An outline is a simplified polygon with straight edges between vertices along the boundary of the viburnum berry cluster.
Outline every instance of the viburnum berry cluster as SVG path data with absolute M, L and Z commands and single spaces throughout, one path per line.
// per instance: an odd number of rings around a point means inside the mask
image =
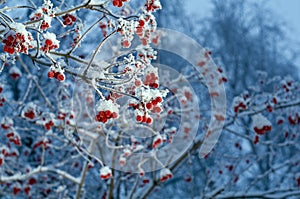
M 254 131 L 258 134 L 261 135 L 266 134 L 264 133 L 272 130 L 272 126 L 271 123 L 266 117 L 259 113 L 260 114 L 256 114 L 252 116 L 253 126 Z
M 59 44 L 60 42 L 56 39 L 56 35 L 53 33 L 48 32 L 43 35 L 44 39 L 43 44 L 41 48 L 41 50 L 46 53 L 47 53 L 52 50 L 55 49 L 59 48 Z
M 170 169 L 166 168 L 162 168 L 164 169 L 161 169 L 160 174 L 160 182 L 164 182 L 172 178 L 173 176 L 172 171 L 171 173 Z
M 136 117 L 135 118 L 137 122 L 147 123 L 148 124 L 152 124 L 153 119 L 150 115 L 150 113 L 156 114 L 160 114 L 161 113 L 163 109 L 162 108 L 163 97 L 167 96 L 168 91 L 159 90 L 155 90 L 148 88 L 141 87 L 137 89 L 136 88 L 136 93 L 140 95 L 141 97 L 141 102 L 137 103 L 129 103 L 129 106 L 133 108 L 135 110 L 134 112 Z
M 38 24 L 38 28 L 44 31 L 51 27 L 51 22 L 53 17 L 55 17 L 55 12 L 53 9 L 53 3 L 50 1 L 52 0 L 44 0 L 44 4 L 42 6 L 35 10 L 35 12 L 30 15 L 30 20 L 33 21 L 37 21 L 41 20 L 42 21 Z
M 97 113 L 95 117 L 95 120 L 99 122 L 106 123 L 111 119 L 115 119 L 118 118 L 119 114 L 119 105 L 115 103 L 111 100 L 100 100 L 97 105 L 96 108 Z
M 14 23 L 9 27 L 11 28 L 4 36 L 4 38 L 2 42 L 4 43 L 4 49 L 3 47 L 4 52 L 6 52 L 10 54 L 19 53 L 17 52 L 28 54 L 28 50 L 34 47 L 33 40 L 31 33 L 27 31 L 24 25 L 20 23 Z
M 22 73 L 18 67 L 14 66 L 13 66 L 9 69 L 9 73 L 10 77 L 11 77 L 15 80 L 16 80 L 22 76 Z
M 239 97 L 235 97 L 233 101 L 233 109 L 235 113 L 237 113 L 242 110 L 246 110 L 247 108 L 247 103 L 246 99 L 247 99 L 246 97 L 242 97 L 238 96 Z
M 7 117 L 3 117 L 1 121 L 1 127 L 5 130 L 6 130 L 10 129 L 13 125 L 14 123 L 12 119 Z
M 106 180 L 112 177 L 112 173 L 111 169 L 107 166 L 105 166 L 101 168 L 100 171 L 100 178 L 104 180 Z
M 51 79 L 55 78 L 56 79 L 59 81 L 64 81 L 65 79 L 64 71 L 60 68 L 57 68 L 53 67 L 53 69 L 52 67 L 48 73 L 48 77 Z
M 64 21 L 63 22 L 64 25 L 70 26 L 73 25 L 76 21 L 77 19 L 74 15 L 70 14 L 67 14 L 63 16 L 62 17 Z
M 162 8 L 161 4 L 159 0 L 147 0 L 145 6 L 147 11 L 149 12 L 153 12 Z
M 157 148 L 163 143 L 163 139 L 161 135 L 159 134 L 157 135 L 156 135 L 154 139 L 152 144 L 152 148 Z
M 32 102 L 31 102 L 27 104 L 23 109 L 21 113 L 21 117 L 22 117 L 28 120 L 33 120 L 38 116 L 38 112 L 36 104 L 35 104 Z

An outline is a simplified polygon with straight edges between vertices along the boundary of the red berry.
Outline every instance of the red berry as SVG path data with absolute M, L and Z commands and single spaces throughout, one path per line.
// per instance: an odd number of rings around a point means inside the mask
M 105 112 L 105 116 L 108 118 L 110 118 L 112 114 L 110 110 L 106 110 Z
M 142 122 L 142 118 L 143 120 L 142 116 L 138 115 L 137 117 L 136 115 L 136 121 L 141 122 Z
M 139 20 L 139 26 L 142 27 L 145 25 L 145 21 L 143 20 Z
M 64 81 L 65 79 L 65 75 L 62 73 L 58 73 L 56 78 L 57 78 L 58 81 Z
M 53 43 L 50 39 L 46 39 L 45 42 L 45 43 L 47 46 L 51 46 Z
M 157 97 L 156 100 L 159 104 L 160 103 L 162 102 L 162 98 L 161 97 Z
M 113 112 L 111 117 L 115 119 L 116 118 L 118 117 L 118 114 L 115 112 Z
M 153 121 L 151 117 L 147 118 L 146 122 L 147 124 L 151 124 L 152 122 Z
M 146 108 L 149 109 L 153 108 L 152 107 L 152 102 L 151 104 L 150 102 L 146 104 Z
M 51 71 L 48 72 L 48 77 L 52 79 L 53 78 L 55 77 L 55 72 L 51 70 Z

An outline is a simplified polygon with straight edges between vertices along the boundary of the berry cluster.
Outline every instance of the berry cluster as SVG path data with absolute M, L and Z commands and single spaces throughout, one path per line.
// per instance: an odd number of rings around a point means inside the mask
M 52 40 L 48 39 L 46 39 L 43 46 L 42 45 L 41 50 L 45 52 L 49 52 L 51 50 L 55 49 L 59 47 L 58 44 L 54 43 Z
M 288 116 L 288 120 L 291 125 L 295 125 L 299 123 L 300 123 L 300 117 L 297 112 L 294 116 L 290 116 L 292 115 Z
M 153 12 L 162 8 L 162 7 L 159 0 L 147 0 L 145 6 L 146 10 L 149 12 Z
M 241 110 L 245 110 L 247 107 L 246 103 L 244 99 L 240 97 L 235 97 L 234 100 L 233 104 L 234 104 L 233 108 L 235 113 L 237 113 Z
M 63 72 L 64 71 L 60 71 L 50 70 L 48 73 L 48 77 L 51 79 L 55 78 L 59 81 L 63 81 L 65 80 L 65 76 Z
M 104 180 L 108 179 L 112 177 L 112 173 L 111 169 L 107 166 L 103 167 L 100 169 L 100 178 Z
M 12 66 L 9 71 L 9 75 L 15 80 L 22 76 L 22 73 L 18 67 L 14 66 Z
M 28 119 L 28 120 L 32 120 L 37 117 L 37 111 L 36 113 L 37 108 L 36 105 L 31 102 L 27 104 L 22 111 L 21 114 L 22 117 Z
M 4 49 L 3 47 L 4 52 L 6 52 L 10 54 L 13 54 L 18 52 L 28 54 L 28 49 L 33 48 L 32 44 L 31 43 L 33 39 L 30 33 L 26 31 L 25 26 L 21 24 L 15 23 L 16 24 L 12 24 L 12 25 L 16 32 L 12 31 L 9 31 L 5 36 L 2 42 L 4 43 Z
M 167 168 L 163 168 L 160 172 L 160 182 L 164 182 L 167 181 L 167 180 L 172 178 L 173 176 L 173 175 L 169 169 Z
M 163 140 L 162 136 L 159 134 L 157 135 L 156 135 L 154 139 L 152 144 L 152 148 L 157 148 L 162 144 Z
M 24 117 L 25 117 L 32 120 L 33 119 L 34 119 L 36 115 L 35 114 L 34 110 L 29 110 L 25 112 L 24 113 Z
M 117 118 L 119 114 L 118 113 L 118 105 L 116 104 L 111 100 L 100 100 L 97 105 L 96 107 L 97 111 L 97 113 L 95 117 L 95 120 L 99 122 L 106 123 L 108 120 Z
M 1 121 L 1 127 L 5 130 L 6 130 L 10 129 L 13 125 L 14 124 L 12 119 L 11 118 L 3 117 Z
M 161 113 L 162 109 L 160 105 L 162 105 L 159 103 L 163 102 L 163 101 L 162 97 L 159 96 L 157 97 L 156 98 L 152 100 L 147 103 L 146 102 L 146 107 L 147 109 L 152 111 L 154 113 Z
M 152 72 L 150 73 L 145 76 L 144 85 L 150 86 L 150 87 L 154 88 L 158 88 L 159 86 L 158 81 L 158 77 L 154 74 L 156 73 Z
M 41 50 L 45 52 L 46 53 L 50 51 L 51 50 L 59 48 L 59 44 L 60 42 L 56 39 L 56 35 L 54 33 L 50 33 L 48 32 L 43 35 L 44 39 L 43 46 L 42 44 Z
M 70 14 L 67 14 L 62 17 L 64 21 L 63 22 L 64 25 L 71 26 L 75 21 L 76 23 L 76 17 Z
M 51 120 L 44 123 L 46 124 L 44 125 L 46 130 L 50 130 L 54 125 L 54 122 Z
M 261 135 L 263 135 L 265 132 L 273 130 L 272 129 L 272 127 L 270 122 L 267 118 L 260 114 L 259 114 L 252 116 L 253 122 L 253 126 L 254 126 L 253 128 L 256 133 L 256 134 Z
M 124 2 L 129 2 L 129 0 L 113 0 L 113 5 L 116 7 L 122 7 Z
M 118 113 L 116 112 L 111 112 L 110 110 L 106 110 L 104 111 L 99 111 L 95 118 L 96 121 L 100 122 L 105 123 L 110 119 L 114 119 L 118 117 Z
M 146 114 L 144 115 L 137 115 L 136 117 L 136 121 L 139 122 L 150 124 L 152 124 L 153 120 L 152 117 L 148 116 Z
M 11 142 L 15 144 L 17 146 L 21 146 L 22 144 L 20 138 L 20 137 L 17 133 L 13 132 L 10 132 L 6 134 L 6 136 L 9 140 L 9 142 Z

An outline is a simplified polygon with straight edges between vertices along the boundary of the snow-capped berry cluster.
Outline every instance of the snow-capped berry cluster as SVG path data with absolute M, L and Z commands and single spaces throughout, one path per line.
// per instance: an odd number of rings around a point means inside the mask
M 112 0 L 113 5 L 116 7 L 122 7 L 124 2 L 128 2 L 131 0 Z
M 147 46 L 139 45 L 136 49 L 138 53 L 139 58 L 144 62 L 147 63 L 151 63 L 152 60 L 156 60 L 157 56 L 157 51 L 156 51 L 148 45 Z M 140 68 L 142 67 L 138 67 L 138 65 L 135 67 Z M 154 67 L 150 67 L 151 70 L 153 70 L 152 68 Z M 156 73 L 157 75 L 157 70 Z M 142 64 L 141 66 L 143 66 Z
M 3 50 L 8 53 L 11 54 L 13 54 L 19 52 L 23 53 L 28 54 L 28 49 L 33 48 L 33 42 L 32 44 L 33 39 L 31 33 L 26 30 L 24 25 L 20 23 L 14 23 L 9 26 L 11 26 L 11 30 L 6 33 L 2 42 L 5 44 Z
M 160 172 L 160 182 L 164 182 L 172 178 L 173 176 L 172 171 L 171 173 L 170 169 L 166 168 L 163 168 Z
M 300 117 L 298 113 L 294 114 L 296 115 L 289 115 L 288 118 L 289 124 L 294 125 L 298 124 L 299 122 L 300 124 Z
M 163 138 L 159 133 L 158 136 L 157 134 L 153 140 L 152 144 L 152 148 L 158 148 L 163 142 Z
M 63 21 L 64 19 L 63 24 L 69 26 L 73 25 L 73 23 L 75 23 L 77 19 L 74 15 L 68 14 L 67 14 L 63 16 L 62 15 Z
M 36 118 L 38 115 L 37 110 L 37 106 L 33 103 L 31 102 L 27 104 L 23 109 L 21 113 L 21 117 L 22 117 L 28 120 L 32 120 Z
M 153 35 L 157 27 L 157 23 L 155 18 L 153 14 L 151 13 L 144 13 L 139 19 L 136 27 L 135 32 L 138 36 L 143 46 L 145 46 L 150 43 L 151 43 Z M 155 37 L 157 36 L 156 34 Z
M 155 11 L 160 9 L 162 8 L 161 4 L 159 0 L 147 0 L 145 6 L 146 10 L 149 12 L 155 12 Z
M 101 168 L 100 171 L 100 178 L 104 180 L 108 179 L 112 177 L 112 173 L 111 169 L 107 166 L 105 166 Z
M 1 127 L 5 130 L 6 130 L 10 129 L 13 125 L 14 123 L 12 119 L 7 117 L 3 117 L 1 121 Z
M 9 71 L 9 75 L 15 80 L 22 76 L 22 73 L 18 67 L 14 66 L 12 66 Z
M 41 50 L 45 52 L 46 53 L 50 51 L 51 50 L 59 48 L 59 44 L 60 42 L 56 39 L 56 35 L 53 33 L 48 32 L 43 35 L 44 39 L 43 44 L 41 48 Z
M 159 86 L 158 80 L 158 76 L 153 72 L 149 73 L 145 75 L 144 85 L 149 86 L 153 88 L 158 88 Z
M 235 113 L 237 113 L 241 110 L 245 110 L 247 107 L 246 102 L 244 98 L 237 96 L 239 97 L 235 97 L 233 101 L 233 109 Z
M 7 133 L 6 136 L 9 140 L 9 142 L 11 142 L 15 144 L 16 146 L 20 146 L 22 145 L 21 140 L 19 134 L 13 131 L 11 131 Z
M 253 116 L 252 115 L 253 124 L 253 128 L 256 133 L 260 135 L 263 135 L 265 132 L 270 131 L 272 130 L 272 126 L 270 121 L 265 117 L 261 114 L 259 114 L 261 113 L 257 114 Z
M 117 118 L 119 115 L 119 105 L 115 103 L 111 100 L 100 100 L 96 106 L 96 109 L 97 113 L 95 119 L 95 120 L 99 122 L 106 123 L 108 120 Z
M 65 80 L 64 70 L 63 70 L 60 68 L 58 68 L 52 67 L 48 73 L 48 77 L 51 79 L 55 78 L 59 81 L 61 81 L 61 82 Z
M 55 15 L 55 13 L 53 9 L 53 5 L 50 0 L 44 0 L 44 5 L 43 3 L 42 7 L 38 8 L 34 14 L 33 12 L 30 16 L 30 21 L 42 19 L 39 27 L 41 30 L 45 30 L 51 27 L 51 23 L 52 19 Z
M 135 29 L 137 26 L 137 22 L 133 20 L 129 21 L 121 18 L 119 19 L 118 20 L 118 24 L 117 28 L 118 32 L 122 35 L 122 46 L 125 48 L 129 48 L 131 45 L 131 41 L 133 40 L 134 36 Z
M 148 88 L 141 87 L 136 89 L 136 94 L 140 96 L 141 98 L 141 102 L 137 103 L 139 104 L 131 103 L 128 106 L 133 107 L 136 118 L 135 118 L 137 122 L 147 123 L 148 124 L 152 124 L 153 120 L 149 113 L 150 112 L 158 114 L 162 112 L 162 107 L 163 97 L 167 96 L 167 91 L 150 89 Z

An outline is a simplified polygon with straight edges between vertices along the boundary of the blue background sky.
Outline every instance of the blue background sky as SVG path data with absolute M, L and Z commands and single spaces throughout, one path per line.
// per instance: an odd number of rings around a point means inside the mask
M 279 19 L 281 18 L 285 21 L 286 21 L 291 30 L 290 35 L 294 39 L 298 39 L 296 40 L 300 41 L 300 36 L 299 38 L 300 32 L 300 0 L 269 0 L 267 3 L 270 7 L 275 13 Z M 197 16 L 201 17 L 209 14 L 209 10 L 211 9 L 212 5 L 211 6 L 210 0 L 188 0 L 187 2 L 186 0 L 187 7 L 189 10 Z M 258 1 L 262 1 L 260 0 L 255 0 Z
M 288 37 L 295 43 L 299 43 L 300 45 L 300 0 L 254 0 L 251 2 L 260 1 L 265 1 L 266 5 L 273 11 L 278 20 L 283 21 L 286 23 L 288 30 L 287 29 Z M 201 17 L 208 16 L 212 7 L 211 2 L 210 0 L 187 0 L 186 3 L 186 8 L 190 12 L 196 17 Z M 296 62 L 299 66 L 300 68 L 300 60 L 299 58 Z

